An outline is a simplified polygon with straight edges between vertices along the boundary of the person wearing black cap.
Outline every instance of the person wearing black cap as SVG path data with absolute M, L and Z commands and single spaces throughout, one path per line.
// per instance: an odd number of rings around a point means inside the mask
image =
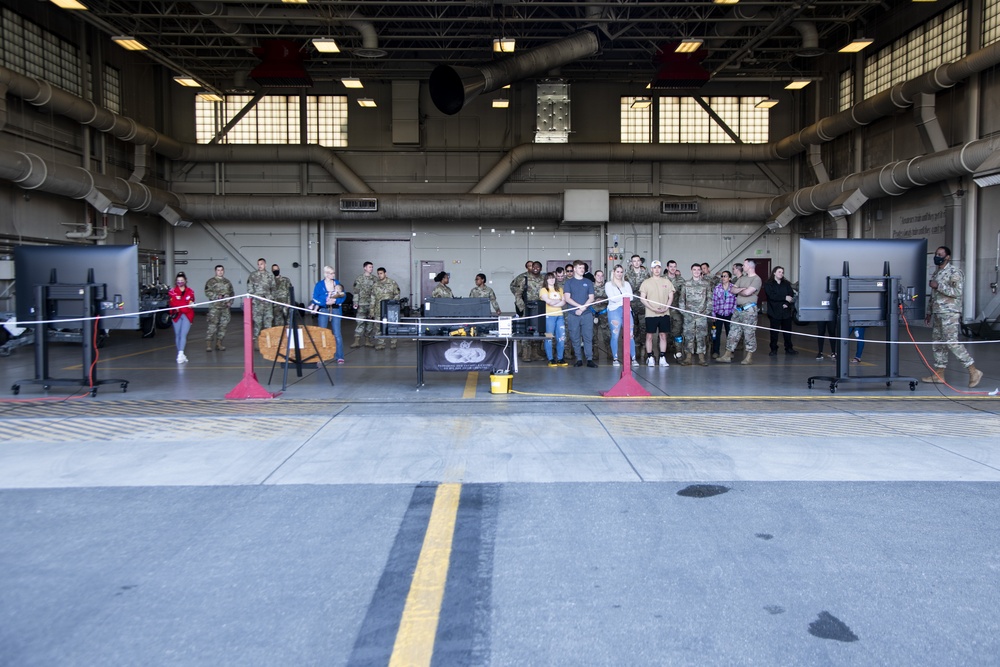
M 432 298 L 454 298 L 452 291 L 448 284 L 450 280 L 450 274 L 443 271 L 436 275 L 434 279 L 437 284 L 432 293 Z

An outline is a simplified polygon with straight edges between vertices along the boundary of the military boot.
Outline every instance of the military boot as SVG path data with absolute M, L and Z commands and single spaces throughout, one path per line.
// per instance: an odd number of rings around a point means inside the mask
M 370 348 L 375 347 L 375 341 L 374 337 L 370 336 L 366 336 L 364 340 L 364 346 Z
M 206 352 L 211 352 L 213 349 L 211 340 L 209 339 L 210 340 L 206 340 Z
M 970 375 L 969 385 L 967 385 L 971 388 L 976 387 L 980 382 L 984 374 L 971 364 L 967 367 Z
M 752 365 L 752 357 L 753 353 L 748 351 L 747 351 L 745 356 L 743 360 L 741 361 L 741 365 Z
M 708 366 L 709 364 L 707 360 L 707 355 L 705 354 L 699 354 L 698 357 L 699 361 L 699 365 L 704 366 Z
M 390 342 L 390 349 L 394 350 L 397 349 L 397 340 L 393 338 Z
M 689 351 L 678 361 L 679 365 L 684 366 L 690 366 L 692 363 L 692 355 Z
M 350 346 L 351 348 L 356 349 L 361 347 L 362 343 L 360 337 L 356 336 L 353 342 Z
M 221 351 L 225 351 L 227 349 L 226 348 L 223 344 L 221 339 L 217 339 L 216 346 L 217 350 Z
M 727 364 L 732 363 L 732 359 L 731 352 L 727 349 L 725 353 L 721 356 L 716 359 L 717 363 L 725 363 Z
M 927 383 L 944 383 L 944 375 L 946 368 L 942 367 L 936 367 L 931 375 L 928 376 L 921 379 L 922 382 Z

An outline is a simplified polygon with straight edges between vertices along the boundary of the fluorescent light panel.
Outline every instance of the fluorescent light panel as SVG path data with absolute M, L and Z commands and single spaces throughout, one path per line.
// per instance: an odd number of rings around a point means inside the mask
M 647 97 L 641 97 L 634 99 L 629 108 L 636 109 L 645 109 L 651 106 L 652 102 L 652 99 Z
M 222 102 L 223 98 L 219 95 L 212 93 L 204 93 L 198 95 L 198 98 L 204 101 L 209 102 Z
M 803 89 L 811 83 L 812 79 L 795 79 L 788 83 L 785 87 L 786 90 L 796 90 Z
M 856 53 L 861 51 L 872 44 L 874 40 L 870 38 L 858 38 L 853 40 L 840 49 L 839 50 L 840 53 Z
M 506 98 L 497 98 L 492 100 L 492 108 L 509 108 L 509 100 Z
M 364 87 L 360 79 L 353 77 L 341 78 L 342 83 L 346 88 L 353 89 L 360 89 Z
M 359 105 L 364 108 L 374 108 L 378 106 L 375 100 L 371 98 L 359 98 L 357 101 Z
M 339 53 L 340 51 L 339 47 L 334 39 L 330 38 L 317 38 L 312 40 L 312 44 L 317 51 L 323 53 Z
M 149 49 L 132 36 L 124 35 L 119 35 L 110 38 L 121 47 L 131 51 L 143 51 Z
M 703 45 L 703 40 L 692 38 L 682 39 L 679 45 L 675 48 L 675 52 L 680 53 L 689 53 L 697 51 Z
M 71 10 L 88 10 L 87 7 L 77 0 L 51 0 L 51 2 L 62 9 Z
M 200 83 L 196 80 L 192 78 L 180 76 L 176 76 L 172 79 L 179 84 L 186 87 L 202 87 Z
M 511 38 L 495 38 L 493 41 L 493 51 L 497 53 L 511 53 L 515 51 L 516 43 L 515 39 Z
M 769 97 L 762 100 L 755 105 L 755 108 L 760 109 L 768 109 L 772 108 L 778 104 L 779 100 Z
M 738 0 L 713 0 L 714 4 L 736 4 L 740 1 Z

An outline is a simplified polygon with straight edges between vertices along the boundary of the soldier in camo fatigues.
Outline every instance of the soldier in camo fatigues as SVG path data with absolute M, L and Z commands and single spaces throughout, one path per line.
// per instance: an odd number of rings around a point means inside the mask
M 523 292 L 526 278 L 530 273 L 533 261 L 529 260 L 525 264 L 526 271 L 514 277 L 510 284 L 510 290 L 515 299 L 515 311 L 518 317 L 523 316 Z
M 204 293 L 207 299 L 211 301 L 230 298 L 226 301 L 219 301 L 210 305 L 207 318 L 206 351 L 211 351 L 214 346 L 221 351 L 226 349 L 222 342 L 231 319 L 231 298 L 235 294 L 233 284 L 224 277 L 224 269 L 223 265 L 216 265 L 215 270 L 215 275 L 206 282 Z
M 681 294 L 678 300 L 678 306 L 685 311 L 683 332 L 684 342 L 684 357 L 679 363 L 685 366 L 691 365 L 694 353 L 698 355 L 699 365 L 708 366 L 707 355 L 709 318 L 691 314 L 696 313 L 707 316 L 711 314 L 712 300 L 712 283 L 702 275 L 702 266 L 694 263 L 691 268 L 692 278 L 682 282 Z
M 375 343 L 376 325 L 374 321 L 364 321 L 378 319 L 378 314 L 372 310 L 372 292 L 377 278 L 373 275 L 374 267 L 373 262 L 367 261 L 363 263 L 363 273 L 356 278 L 353 284 L 354 294 L 354 300 L 356 304 L 356 317 L 355 338 L 350 348 L 360 348 L 363 344 L 367 347 L 373 347 Z
M 632 255 L 629 265 L 625 269 L 624 279 L 629 282 L 636 298 L 631 299 L 631 315 L 634 328 L 636 347 L 636 358 L 643 358 L 643 352 L 646 335 L 645 324 L 645 308 L 638 297 L 642 283 L 653 275 L 643 264 L 639 255 Z
M 250 274 L 247 280 L 247 290 L 249 294 L 271 300 L 275 287 L 275 278 L 268 270 L 265 258 L 259 258 L 257 262 L 258 270 Z M 263 329 L 270 328 L 273 324 L 273 308 L 270 302 L 252 298 L 252 307 L 253 347 L 257 349 L 259 333 Z
M 957 343 L 960 326 L 964 278 L 963 273 L 952 264 L 950 248 L 943 246 L 938 248 L 935 253 L 934 262 L 937 267 L 929 283 L 931 290 L 930 308 L 925 318 L 927 323 L 933 323 L 932 334 L 935 371 L 929 376 L 921 379 L 925 383 L 944 383 L 944 374 L 947 364 L 949 350 L 959 359 L 970 373 L 969 388 L 978 386 L 983 374 L 974 366 L 974 360 L 963 345 Z
M 677 339 L 683 336 L 685 317 L 683 313 L 675 309 L 678 304 L 681 291 L 685 281 L 679 269 L 675 260 L 670 260 L 666 263 L 664 274 L 674 286 L 674 295 L 669 314 L 671 318 L 671 330 L 668 340 L 668 351 L 676 358 L 680 359 L 683 351 L 682 346 L 677 343 Z
M 450 278 L 450 274 L 442 271 L 435 276 L 435 282 L 437 283 L 431 295 L 432 298 L 454 298 L 453 292 L 449 286 Z
M 762 285 L 762 281 L 755 273 L 755 262 L 747 258 L 743 263 L 743 274 L 735 283 L 731 283 L 730 291 L 737 296 L 736 307 L 732 317 L 730 333 L 727 342 L 727 348 L 725 354 L 716 360 L 720 363 L 732 363 L 732 355 L 741 339 L 745 339 L 746 355 L 740 364 L 745 365 L 752 365 L 752 355 L 756 350 L 756 327 L 758 319 L 757 301 Z
M 489 298 L 493 311 L 499 316 L 502 312 L 498 304 L 494 290 L 486 284 L 487 279 L 485 274 L 480 273 L 475 277 L 476 286 L 470 291 L 469 298 Z
M 394 280 L 388 277 L 384 267 L 379 267 L 376 272 L 377 278 L 372 289 L 372 307 L 376 317 L 381 318 L 381 303 L 384 301 L 398 299 L 400 295 L 400 287 Z M 376 350 L 385 350 L 385 340 L 379 339 L 374 348 Z M 398 341 L 394 338 L 390 340 L 390 349 L 396 349 Z
M 275 279 L 275 287 L 272 293 L 272 300 L 285 304 L 291 304 L 292 283 L 289 278 L 280 275 L 280 267 L 276 264 L 272 264 L 271 269 Z M 284 326 L 288 321 L 288 307 L 273 304 L 272 319 L 272 326 Z
M 600 362 L 600 351 L 604 350 L 606 354 L 610 356 L 610 327 L 608 321 L 608 309 L 605 274 L 602 270 L 594 271 L 595 279 L 594 283 L 595 301 L 591 308 L 597 320 L 594 330 L 593 349 L 593 361 Z
M 544 286 L 544 276 L 541 274 L 542 264 L 536 261 L 532 263 L 532 269 L 525 280 L 525 289 L 526 301 L 538 301 L 540 298 L 540 291 Z M 532 341 L 522 345 L 523 357 L 524 361 L 529 362 L 536 359 L 541 360 L 546 360 L 542 341 Z M 541 320 L 536 319 L 534 323 L 537 327 Z M 546 311 L 542 310 L 540 314 L 544 317 Z

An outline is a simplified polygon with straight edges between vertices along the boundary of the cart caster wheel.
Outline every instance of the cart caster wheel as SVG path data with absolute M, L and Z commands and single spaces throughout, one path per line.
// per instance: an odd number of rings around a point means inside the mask
M 813 381 L 811 380 L 807 380 L 808 388 L 810 388 L 810 390 L 813 386 Z
M 50 385 L 43 385 L 43 390 L 47 391 L 51 389 Z
M 835 394 L 837 388 L 835 384 L 831 384 L 829 388 L 829 390 L 831 394 Z
M 911 391 L 915 391 L 917 384 L 917 382 L 910 382 L 909 385 L 909 387 Z
M 122 392 L 122 393 L 126 393 L 127 392 L 128 382 L 124 382 L 120 384 Z
M 14 396 L 19 395 L 20 387 L 21 386 L 14 384 L 11 389 L 13 394 L 16 395 Z
M 89 391 L 91 397 L 96 397 L 97 393 L 97 388 L 94 388 Z
M 886 385 L 886 387 L 890 387 L 892 386 L 892 382 L 887 382 Z

